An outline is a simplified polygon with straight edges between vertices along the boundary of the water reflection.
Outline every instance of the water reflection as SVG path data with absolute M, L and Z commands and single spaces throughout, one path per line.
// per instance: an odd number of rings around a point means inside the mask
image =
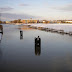
M 1 43 L 3 32 L 3 27 L 4 26 L 0 25 L 0 43 Z M 0 47 L 0 61 L 2 56 L 1 44 Z
M 24 39 L 23 38 L 23 32 L 24 31 L 20 30 L 20 40 Z
M 1 43 L 3 32 L 3 27 L 4 26 L 0 25 L 0 43 Z
M 0 61 L 2 57 L 2 51 L 0 46 Z
M 35 37 L 35 55 L 38 55 L 38 57 L 41 53 L 41 38 L 40 40 L 39 35 L 36 39 Z
M 30 30 L 36 30 L 26 25 L 21 25 L 17 28 L 20 30 L 27 30 L 25 31 Z

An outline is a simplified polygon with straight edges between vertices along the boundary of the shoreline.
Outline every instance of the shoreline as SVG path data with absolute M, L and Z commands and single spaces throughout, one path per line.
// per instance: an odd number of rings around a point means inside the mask
M 46 31 L 49 32 L 47 31 L 51 32 L 56 33 L 64 34 L 72 36 L 72 25 L 70 24 L 66 25 L 68 24 L 24 24 L 32 28 L 40 30 Z

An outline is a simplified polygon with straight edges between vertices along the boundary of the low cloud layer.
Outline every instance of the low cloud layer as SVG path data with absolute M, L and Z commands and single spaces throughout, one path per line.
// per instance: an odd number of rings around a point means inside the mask
M 14 8 L 8 7 L 0 7 L 0 12 L 9 11 L 13 9 Z
M 1 20 L 6 21 L 18 19 L 27 19 L 34 18 L 32 19 L 36 18 L 37 18 L 37 17 L 26 14 L 17 14 L 5 13 L 1 13 Z
M 66 11 L 72 11 L 72 4 L 67 4 L 69 5 L 66 5 L 58 7 L 53 7 L 53 9 Z
M 62 8 L 60 8 L 60 10 L 71 11 L 72 11 L 72 4 L 69 4 L 67 5 Z

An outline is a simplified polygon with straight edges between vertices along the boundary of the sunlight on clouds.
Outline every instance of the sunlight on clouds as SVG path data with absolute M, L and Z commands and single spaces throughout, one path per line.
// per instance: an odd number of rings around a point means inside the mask
M 19 6 L 29 6 L 29 4 L 19 4 Z

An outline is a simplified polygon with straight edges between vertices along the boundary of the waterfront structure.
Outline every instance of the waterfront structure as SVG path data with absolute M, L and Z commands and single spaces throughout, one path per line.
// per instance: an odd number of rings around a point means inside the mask
M 41 20 L 38 22 L 42 23 L 47 24 L 45 23 L 50 23 L 50 21 L 45 20 Z
M 72 21 L 65 21 L 65 23 L 72 23 Z
M 21 20 L 21 22 L 26 24 L 29 23 L 37 23 L 38 21 L 39 20 L 27 19 L 23 19 L 25 20 Z
M 6 24 L 9 24 L 10 22 L 11 21 L 6 21 Z

